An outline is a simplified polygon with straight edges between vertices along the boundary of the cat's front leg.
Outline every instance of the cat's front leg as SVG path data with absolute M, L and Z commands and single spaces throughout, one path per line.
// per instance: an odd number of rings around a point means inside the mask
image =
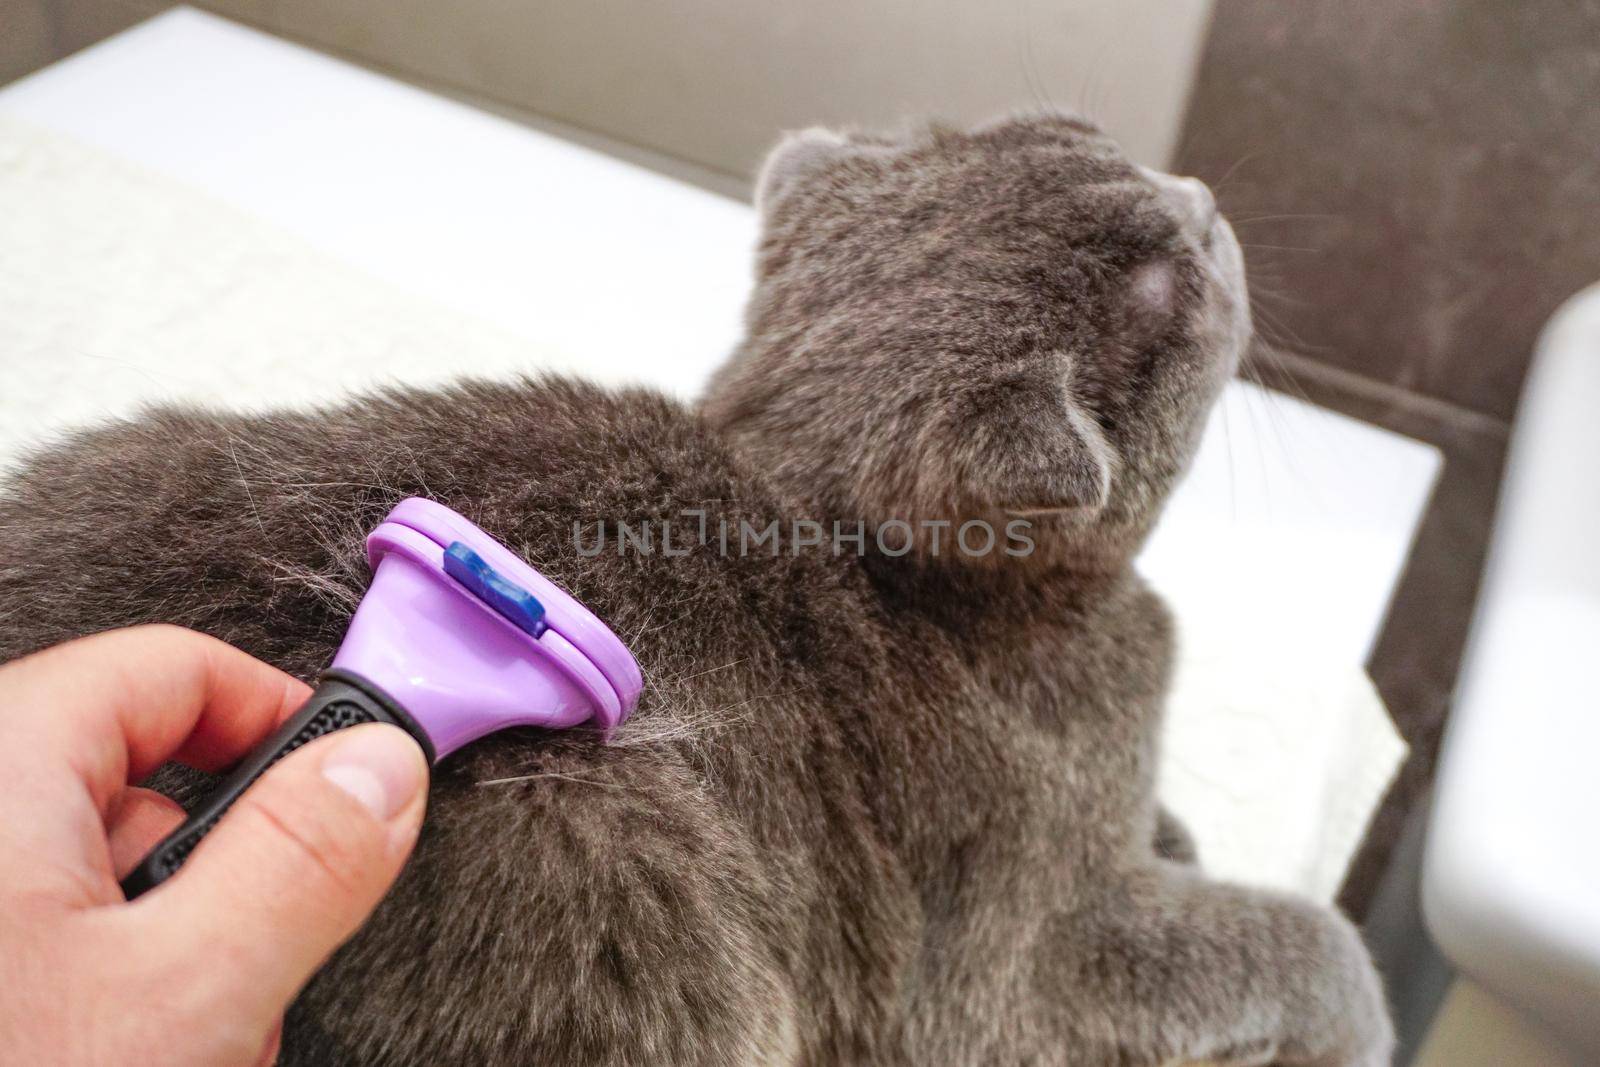
M 1208 882 L 1188 869 L 1164 864 L 1140 871 L 1104 905 L 1060 921 L 1066 956 L 1062 976 L 1071 986 L 1069 999 L 1097 1014 L 1092 1030 L 1116 1035 L 1113 1062 L 1139 1064 L 1271 1064 L 1280 1067 L 1384 1067 L 1390 1063 L 1393 1039 L 1380 980 L 1354 928 L 1334 911 L 1282 895 Z

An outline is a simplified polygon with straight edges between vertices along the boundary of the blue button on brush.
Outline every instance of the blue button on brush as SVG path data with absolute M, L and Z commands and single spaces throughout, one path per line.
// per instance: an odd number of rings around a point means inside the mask
M 545 633 L 544 606 L 532 594 L 499 573 L 465 543 L 456 540 L 445 552 L 443 562 L 445 572 L 518 628 L 536 638 Z

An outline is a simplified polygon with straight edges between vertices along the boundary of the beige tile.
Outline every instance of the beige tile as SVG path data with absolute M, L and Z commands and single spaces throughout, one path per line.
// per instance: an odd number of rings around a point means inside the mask
M 1454 984 L 1413 1067 L 1577 1067 L 1577 1063 L 1559 1049 L 1534 1025 L 1476 984 L 1463 979 Z
M 1212 0 L 1025 0 L 996 6 L 965 0 L 920 0 L 916 3 L 762 0 L 588 0 L 582 3 L 513 4 L 498 0 L 390 0 L 204 0 L 210 9 L 373 63 L 740 176 L 747 176 L 782 130 L 820 123 L 882 125 L 935 116 L 959 122 L 980 121 L 1011 110 L 1048 105 L 1091 111 L 1144 162 L 1165 162 L 1175 142 Z

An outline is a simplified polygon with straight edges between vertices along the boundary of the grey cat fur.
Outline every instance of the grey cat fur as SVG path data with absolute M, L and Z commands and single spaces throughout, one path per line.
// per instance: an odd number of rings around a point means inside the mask
M 428 823 L 406 874 L 363 930 L 330 961 L 290 1010 L 285 1064 L 813 1065 L 1152 1065 L 1203 1061 L 1359 1067 L 1388 1063 L 1391 1038 L 1378 979 L 1354 930 L 1332 911 L 1291 897 L 1211 882 L 1189 863 L 1183 832 L 1157 812 L 1152 779 L 1174 638 L 1166 611 L 1129 567 L 1250 333 L 1238 244 L 1193 187 L 1136 169 L 1091 125 L 1039 115 L 963 132 L 934 128 L 895 138 L 808 132 L 778 147 L 759 198 L 764 223 L 747 336 L 695 411 L 647 390 L 608 391 L 560 378 L 384 392 L 320 412 L 249 416 L 170 408 L 85 432 L 32 458 L 0 500 L 0 660 L 107 627 L 164 620 L 213 633 L 304 678 L 326 665 L 366 581 L 361 538 L 397 499 L 422 493 L 464 512 L 590 605 L 633 646 L 649 682 L 639 713 L 608 747 L 583 732 L 508 731 L 472 745 L 437 768 Z M 1035 552 L 1025 557 L 940 554 L 924 534 L 904 557 L 815 549 L 724 556 L 713 543 L 682 556 L 574 552 L 574 523 L 667 521 L 701 508 L 709 521 L 994 519 L 1030 516 Z M 188 797 L 204 783 L 176 774 L 173 788 Z

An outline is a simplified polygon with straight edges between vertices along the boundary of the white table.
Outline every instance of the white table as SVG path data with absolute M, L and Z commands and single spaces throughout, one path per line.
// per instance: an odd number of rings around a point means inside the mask
M 639 380 L 690 397 L 737 340 L 757 224 L 749 207 L 198 12 L 178 9 L 0 91 L 0 112 L 70 137 L 242 211 L 375 278 L 539 346 L 607 381 Z M 1230 386 L 1198 461 L 1140 564 L 1177 606 L 1190 647 L 1251 649 L 1256 659 L 1232 669 L 1240 693 L 1258 683 L 1257 705 L 1314 699 L 1317 677 L 1356 678 L 1374 640 L 1440 461 L 1432 448 L 1311 406 L 1236 383 Z M 150 397 L 180 395 L 201 373 L 189 352 L 150 355 L 122 379 L 106 408 L 115 412 Z M 1202 846 L 1231 832 L 1226 820 L 1280 818 L 1264 779 L 1259 796 L 1240 792 L 1232 810 L 1200 814 Z M 1225 794 L 1201 779 L 1267 765 L 1276 754 L 1233 748 L 1195 754 L 1191 787 Z M 1292 760 L 1320 760 L 1313 736 L 1298 736 L 1292 707 L 1246 712 L 1274 716 L 1281 744 L 1301 746 Z M 1305 803 L 1305 821 L 1339 800 L 1340 781 L 1324 766 L 1303 771 L 1321 783 Z M 1336 870 L 1282 879 L 1330 893 Z M 1272 837 L 1263 834 L 1259 855 L 1270 863 Z M 105 373 L 116 373 L 114 352 L 103 352 Z M 1291 820 L 1274 833 L 1301 833 Z

